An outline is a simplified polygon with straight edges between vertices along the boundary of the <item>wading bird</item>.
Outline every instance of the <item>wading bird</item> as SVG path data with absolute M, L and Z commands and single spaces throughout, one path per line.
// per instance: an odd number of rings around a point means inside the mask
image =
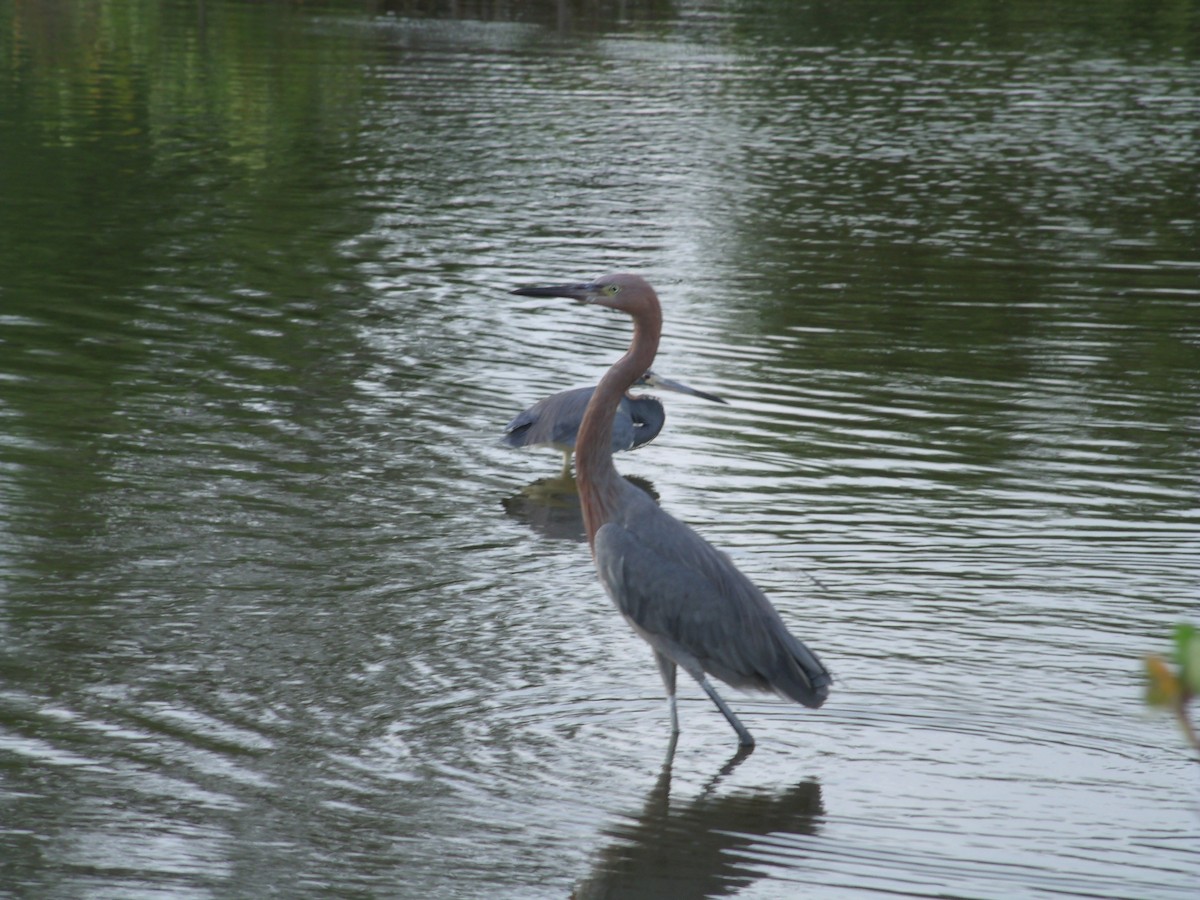
M 817 709 L 827 697 L 832 677 L 814 653 L 792 636 L 763 592 L 735 567 L 729 557 L 660 508 L 651 498 L 622 479 L 612 463 L 612 421 L 625 392 L 652 366 L 661 335 L 662 313 L 655 291 L 641 277 L 630 274 L 611 274 L 590 283 L 516 289 L 513 293 L 533 297 L 564 297 L 615 309 L 631 316 L 635 329 L 629 350 L 604 374 L 587 407 L 576 443 L 576 472 L 585 526 L 599 578 L 621 613 L 653 650 L 666 689 L 673 736 L 679 732 L 676 698 L 676 667 L 681 667 L 698 682 L 735 730 L 742 748 L 751 748 L 755 740 L 708 681 L 708 674 L 736 688 L 770 691 Z
M 557 393 L 539 401 L 513 418 L 505 427 L 504 443 L 513 448 L 549 446 L 563 453 L 563 478 L 570 474 L 570 461 L 584 413 L 595 387 L 583 387 Z M 614 419 L 612 433 L 612 452 L 619 452 L 635 449 L 653 440 L 660 432 L 666 419 L 662 401 L 649 395 L 633 395 L 626 393 L 621 399 Z M 681 393 L 724 404 L 725 400 L 647 371 L 633 385 Z

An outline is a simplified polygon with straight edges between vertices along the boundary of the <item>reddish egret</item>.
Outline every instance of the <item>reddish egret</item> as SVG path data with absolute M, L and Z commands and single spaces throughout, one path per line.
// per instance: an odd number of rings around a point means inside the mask
M 677 666 L 695 678 L 734 729 L 743 748 L 753 747 L 754 739 L 709 682 L 706 673 L 734 687 L 772 692 L 817 709 L 827 697 L 832 677 L 813 652 L 791 635 L 767 597 L 724 554 L 663 510 L 652 499 L 619 476 L 612 462 L 612 422 L 623 395 L 653 363 L 661 335 L 662 313 L 655 291 L 642 278 L 631 274 L 611 274 L 589 283 L 518 289 L 512 293 L 535 297 L 565 297 L 626 312 L 633 319 L 634 335 L 628 352 L 603 376 L 586 409 L 576 445 L 576 470 L 585 526 L 599 578 L 615 604 L 636 632 L 651 645 L 667 692 L 673 736 L 679 732 L 675 694 Z
M 595 387 L 583 387 L 557 393 L 539 401 L 513 418 L 505 427 L 504 443 L 513 448 L 550 446 L 563 453 L 563 478 L 570 474 L 570 460 L 584 413 Z M 653 440 L 660 432 L 666 419 L 662 401 L 648 395 L 633 396 L 627 393 L 621 399 L 613 423 L 612 446 L 613 453 L 635 449 Z M 653 388 L 687 394 L 722 404 L 726 402 L 720 397 L 697 390 L 648 371 L 635 382 L 635 386 L 644 385 Z

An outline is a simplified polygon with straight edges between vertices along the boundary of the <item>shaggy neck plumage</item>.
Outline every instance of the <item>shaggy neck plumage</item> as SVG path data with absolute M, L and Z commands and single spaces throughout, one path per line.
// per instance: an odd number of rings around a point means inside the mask
M 614 417 L 622 398 L 638 378 L 651 367 L 659 344 L 662 322 L 661 309 L 656 298 L 652 295 L 645 307 L 633 314 L 634 332 L 629 350 L 608 371 L 601 380 L 587 407 L 576 441 L 576 472 L 584 513 L 585 526 L 590 546 L 594 541 L 596 531 L 611 518 L 622 481 L 612 462 L 612 434 Z

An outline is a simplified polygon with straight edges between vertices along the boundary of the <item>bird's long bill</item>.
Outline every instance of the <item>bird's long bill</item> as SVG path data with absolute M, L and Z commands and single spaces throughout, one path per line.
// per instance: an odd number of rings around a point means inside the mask
M 540 287 L 535 286 L 520 288 L 511 291 L 512 294 L 533 297 L 562 297 L 574 299 L 581 302 L 588 302 L 597 289 L 595 284 L 588 283 Z
M 649 371 L 643 380 L 645 385 L 652 388 L 677 392 L 698 397 L 709 401 L 728 405 L 726 401 L 718 396 L 695 389 L 682 383 L 665 378 Z

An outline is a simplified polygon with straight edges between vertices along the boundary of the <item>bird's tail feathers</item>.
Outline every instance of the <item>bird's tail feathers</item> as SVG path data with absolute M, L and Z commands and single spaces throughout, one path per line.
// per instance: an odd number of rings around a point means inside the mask
M 770 688 L 783 697 L 791 699 L 811 708 L 819 708 L 827 699 L 832 681 L 832 676 L 816 655 L 798 640 L 789 635 L 788 646 L 781 648 L 783 657 L 770 683 Z

